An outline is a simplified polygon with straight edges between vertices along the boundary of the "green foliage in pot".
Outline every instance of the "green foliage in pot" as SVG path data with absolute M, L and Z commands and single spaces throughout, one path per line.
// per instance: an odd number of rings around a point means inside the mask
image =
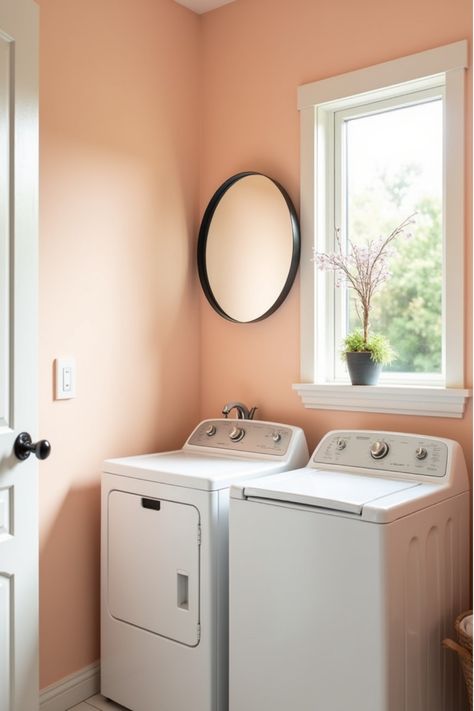
M 370 335 L 366 341 L 362 330 L 356 330 L 347 335 L 344 341 L 344 348 L 340 356 L 345 359 L 348 352 L 369 352 L 372 360 L 376 363 L 382 365 L 390 363 L 396 356 L 396 355 L 389 342 L 383 335 L 375 334 Z

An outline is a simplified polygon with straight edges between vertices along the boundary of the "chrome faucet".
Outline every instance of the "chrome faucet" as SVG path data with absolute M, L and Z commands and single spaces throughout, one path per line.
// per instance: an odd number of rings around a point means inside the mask
M 243 403 L 237 402 L 230 402 L 225 404 L 222 410 L 222 413 L 226 419 L 230 413 L 233 409 L 237 410 L 238 419 L 245 419 L 252 420 L 256 411 L 257 407 L 255 406 L 249 410 Z

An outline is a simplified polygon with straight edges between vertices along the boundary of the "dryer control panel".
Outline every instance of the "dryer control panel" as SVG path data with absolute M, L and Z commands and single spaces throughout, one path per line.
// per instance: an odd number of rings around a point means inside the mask
M 337 465 L 344 468 L 349 467 L 370 469 L 392 474 L 401 473 L 424 476 L 444 477 L 447 471 L 448 445 L 440 439 L 407 434 L 365 431 L 341 431 L 328 433 L 321 441 L 314 454 L 312 463 L 319 465 Z
M 230 451 L 283 456 L 288 452 L 293 430 L 291 427 L 278 424 L 240 419 L 217 419 L 202 422 L 190 436 L 185 446 L 190 445 Z

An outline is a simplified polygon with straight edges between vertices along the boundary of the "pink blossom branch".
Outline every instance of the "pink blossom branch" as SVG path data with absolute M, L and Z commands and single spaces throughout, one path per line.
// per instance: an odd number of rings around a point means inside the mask
M 369 321 L 372 299 L 374 295 L 390 275 L 387 266 L 387 261 L 392 253 L 389 248 L 390 244 L 399 236 L 403 234 L 410 237 L 406 232 L 409 226 L 414 223 L 415 212 L 399 224 L 386 238 L 380 237 L 376 240 L 367 240 L 366 245 L 361 247 L 348 240 L 348 252 L 344 251 L 340 236 L 340 230 L 336 229 L 336 239 L 337 251 L 330 253 L 322 253 L 314 251 L 313 261 L 317 264 L 318 269 L 335 272 L 336 286 L 340 286 L 344 282 L 355 291 L 358 298 L 359 304 L 356 299 L 356 312 L 363 325 L 364 342 L 367 342 L 369 331 Z M 360 304 L 361 312 L 358 307 Z

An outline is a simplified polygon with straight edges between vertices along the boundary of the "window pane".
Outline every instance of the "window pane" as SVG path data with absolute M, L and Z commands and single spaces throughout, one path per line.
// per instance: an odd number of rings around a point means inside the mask
M 346 120 L 346 158 L 345 183 L 346 233 L 349 239 L 358 244 L 387 235 L 410 214 L 417 213 L 411 239 L 400 238 L 394 245 L 394 252 L 389 264 L 391 275 L 374 298 L 371 321 L 371 332 L 383 333 L 389 340 L 399 356 L 384 371 L 424 373 L 441 373 L 442 366 L 442 100 L 438 99 Z M 349 292 L 347 329 L 351 330 L 359 326 L 353 295 Z

